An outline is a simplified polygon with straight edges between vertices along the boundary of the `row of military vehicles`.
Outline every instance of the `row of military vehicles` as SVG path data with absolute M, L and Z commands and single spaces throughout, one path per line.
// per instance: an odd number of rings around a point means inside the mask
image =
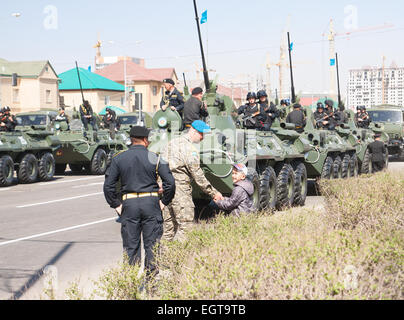
M 266 132 L 244 128 L 243 123 L 236 119 L 234 103 L 230 98 L 216 93 L 216 82 L 212 81 L 204 97 L 209 113 L 208 123 L 212 129 L 200 145 L 201 164 L 206 176 L 219 191 L 226 195 L 230 195 L 233 187 L 231 176 L 232 164 L 242 162 L 250 168 L 251 176 L 256 188 L 254 198 L 257 208 L 262 210 L 279 208 L 297 205 L 304 205 L 308 189 L 307 184 L 309 179 L 327 179 L 355 177 L 359 174 L 367 174 L 373 172 L 368 146 L 373 141 L 374 133 L 382 133 L 382 139 L 388 146 L 390 154 L 403 155 L 404 112 L 401 108 L 390 106 L 375 108 L 368 111 L 373 121 L 369 129 L 358 128 L 355 123 L 353 111 L 345 111 L 348 121 L 332 131 L 316 129 L 312 107 L 304 108 L 307 123 L 303 133 L 296 132 L 292 124 L 285 123 L 282 118 L 276 120 L 270 131 Z M 0 132 L 0 186 L 4 187 L 13 184 L 15 172 L 19 183 L 25 184 L 52 180 L 55 174 L 63 174 L 68 164 L 73 173 L 85 172 L 89 174 L 103 175 L 114 154 L 128 148 L 130 128 L 138 123 L 138 115 L 133 113 L 119 115 L 121 126 L 113 140 L 108 130 L 101 130 L 85 132 L 79 114 L 75 113 L 69 123 L 56 120 L 57 111 L 39 111 L 17 114 L 18 125 L 14 132 Z M 178 113 L 169 109 L 165 111 L 160 110 L 153 115 L 146 114 L 145 125 L 152 129 L 150 150 L 159 153 L 169 140 L 181 134 L 182 120 Z M 202 209 L 209 202 L 195 185 L 194 198 Z

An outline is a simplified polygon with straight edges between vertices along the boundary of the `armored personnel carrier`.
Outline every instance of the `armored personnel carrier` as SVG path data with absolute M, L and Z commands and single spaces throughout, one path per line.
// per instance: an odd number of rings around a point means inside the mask
M 23 114 L 17 116 L 18 124 L 14 132 L 0 132 L 0 187 L 4 187 L 9 186 L 13 183 L 15 170 L 17 174 L 18 183 L 28 184 L 40 181 L 47 181 L 52 180 L 55 172 L 55 161 L 53 152 L 59 148 L 60 142 L 51 129 L 48 119 L 51 112 L 39 112 L 37 115 Z
M 398 157 L 404 157 L 404 108 L 402 107 L 386 105 L 379 106 L 373 107 L 367 111 L 373 123 L 380 124 L 384 126 L 384 131 L 389 135 L 388 148 L 389 154 Z
M 125 149 L 129 138 L 124 133 L 116 134 L 115 139 L 111 139 L 110 134 L 108 130 L 102 130 L 94 131 L 90 124 L 88 132 L 84 130 L 83 125 L 78 114 L 74 114 L 72 119 L 68 123 L 65 121 L 56 121 L 57 112 L 48 112 L 44 113 L 42 111 L 18 115 L 24 122 L 23 118 L 46 117 L 42 120 L 47 123 L 46 128 L 49 135 L 58 142 L 58 148 L 52 151 L 55 162 L 55 172 L 60 175 L 64 173 L 68 164 L 73 173 L 80 173 L 84 168 L 88 174 L 101 175 L 105 174 L 108 162 L 111 161 L 113 154 L 118 151 Z M 36 126 L 30 129 L 37 134 L 41 132 L 43 128 Z

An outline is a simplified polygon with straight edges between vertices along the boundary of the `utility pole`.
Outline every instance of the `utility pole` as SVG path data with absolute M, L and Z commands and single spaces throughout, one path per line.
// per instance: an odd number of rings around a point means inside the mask
M 329 43 L 329 54 L 330 74 L 330 89 L 329 94 L 330 98 L 334 99 L 336 94 L 336 69 L 335 65 L 330 62 L 335 59 L 335 37 L 336 33 L 334 29 L 334 23 L 332 18 L 330 21 L 330 28 L 328 37 Z

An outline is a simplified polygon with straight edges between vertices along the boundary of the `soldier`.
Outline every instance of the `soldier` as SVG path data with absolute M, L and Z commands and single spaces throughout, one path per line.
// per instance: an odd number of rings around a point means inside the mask
M 318 104 L 317 102 L 317 110 L 314 114 L 315 122 L 316 120 L 316 125 L 318 129 L 327 129 L 328 127 L 329 122 L 328 121 L 328 116 L 324 111 L 324 107 L 323 103 L 319 102 Z
M 262 90 L 257 93 L 257 98 L 259 99 L 260 113 L 258 120 L 259 123 L 261 128 L 259 128 L 260 130 L 265 131 L 269 131 L 271 127 L 273 122 L 279 115 L 279 113 L 275 105 L 271 103 L 269 105 L 268 96 L 265 90 Z
M 341 119 L 335 114 L 334 109 L 334 102 L 331 100 L 325 100 L 325 108 L 326 106 L 325 112 L 328 116 L 328 129 L 331 130 L 335 130 L 335 129 L 338 124 L 338 121 Z
M 4 115 L 4 111 L 3 108 L 0 108 L 0 132 L 1 132 L 7 131 L 6 122 L 5 124 L 6 118 Z
M 175 82 L 171 79 L 167 79 L 163 80 L 163 82 L 166 91 L 164 95 L 160 104 L 161 109 L 164 111 L 168 108 L 171 108 L 171 110 L 176 111 L 180 114 L 181 118 L 183 118 L 184 100 L 182 93 L 175 88 Z
M 202 191 L 211 197 L 215 200 L 222 200 L 223 196 L 210 183 L 206 178 L 203 171 L 200 166 L 200 159 L 199 152 L 193 144 L 198 144 L 204 139 L 204 134 L 210 132 L 210 127 L 202 121 L 196 120 L 191 126 L 188 132 L 180 137 L 172 140 L 162 152 L 162 158 L 168 161 L 176 182 L 176 194 L 171 204 L 163 210 L 164 222 L 164 232 L 163 239 L 171 241 L 175 239 L 182 240 L 186 231 L 192 227 L 194 219 L 194 204 L 192 198 L 192 191 L 191 182 L 194 181 Z
M 93 110 L 91 106 L 87 100 L 85 100 L 83 104 L 80 107 L 81 120 L 82 120 L 84 126 L 86 131 L 88 131 L 88 124 L 90 123 L 95 131 L 97 131 L 98 127 L 97 129 L 96 119 L 94 115 Z
M 16 117 L 10 113 L 11 111 L 10 107 L 7 106 L 3 108 L 3 119 L 6 119 L 2 122 L 4 122 L 6 130 L 4 130 L 10 132 L 14 131 L 18 123 Z
M 295 124 L 295 130 L 299 133 L 300 133 L 304 132 L 304 128 L 306 125 L 306 121 L 305 116 L 301 109 L 302 108 L 300 104 L 295 104 L 293 105 L 294 111 L 290 112 L 287 117 L 286 122 L 289 123 Z
M 244 126 L 248 129 L 255 129 L 259 127 L 258 125 L 258 121 L 257 116 L 261 115 L 260 114 L 260 111 L 256 102 L 257 98 L 256 94 L 253 92 L 249 92 L 247 95 L 247 101 L 249 101 L 245 105 L 240 107 L 238 111 L 239 115 L 244 115 L 243 119 L 244 123 Z
M 68 117 L 65 112 L 65 108 L 63 106 L 59 107 L 59 113 L 56 117 L 55 120 L 58 121 L 66 121 L 68 125 L 69 124 L 69 120 Z
M 198 87 L 192 90 L 192 97 L 185 102 L 184 109 L 184 122 L 185 128 L 189 129 L 194 121 L 198 120 L 202 120 L 209 116 L 206 105 L 203 101 L 202 103 L 203 92 L 202 88 Z
M 357 108 L 357 113 L 355 116 L 355 121 L 358 127 L 361 128 L 365 129 L 369 128 L 370 123 L 371 121 L 370 117 L 366 111 L 366 107 L 364 106 L 360 106 L 358 107 Z
M 104 183 L 104 195 L 109 205 L 116 210 L 117 214 L 121 216 L 121 232 L 124 251 L 128 256 L 130 266 L 141 262 L 141 251 L 140 246 L 142 233 L 145 252 L 145 262 L 146 276 L 158 273 L 154 260 L 153 248 L 160 241 L 163 231 L 162 208 L 170 203 L 175 193 L 175 181 L 167 162 L 160 160 L 157 155 L 147 151 L 149 130 L 143 127 L 135 126 L 130 131 L 132 145 L 129 150 L 117 154 L 113 159 Z M 159 202 L 159 191 L 158 176 L 162 179 L 163 197 Z M 119 180 L 121 181 L 122 198 L 120 198 L 116 187 Z
M 381 134 L 375 134 L 375 137 L 374 135 L 375 140 L 373 143 L 369 144 L 369 150 L 371 154 L 373 172 L 375 173 L 381 171 L 385 168 L 385 159 L 387 151 L 384 142 L 381 141 Z
M 112 139 L 115 139 L 116 123 L 117 122 L 116 115 L 115 111 L 110 108 L 106 108 L 106 113 L 103 118 L 103 124 L 104 128 L 109 129 L 110 135 Z

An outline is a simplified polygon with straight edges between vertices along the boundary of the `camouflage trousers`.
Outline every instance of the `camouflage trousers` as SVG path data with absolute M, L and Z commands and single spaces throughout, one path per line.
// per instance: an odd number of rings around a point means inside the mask
M 181 186 L 177 186 L 176 194 L 171 204 L 163 210 L 163 220 L 164 218 L 163 231 L 164 229 L 162 240 L 166 240 L 170 241 L 175 240 L 183 240 L 186 232 L 191 229 L 194 223 L 194 204 L 192 200 L 192 190 L 190 186 L 186 188 L 181 188 Z

